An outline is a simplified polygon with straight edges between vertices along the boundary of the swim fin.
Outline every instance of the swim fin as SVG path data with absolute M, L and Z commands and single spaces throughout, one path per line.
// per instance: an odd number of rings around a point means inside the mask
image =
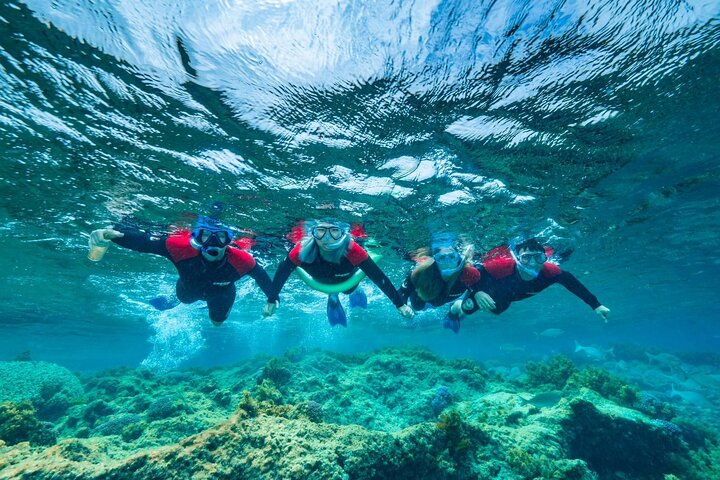
M 368 302 L 367 297 L 364 291 L 358 288 L 349 295 L 349 301 L 350 307 L 358 307 L 363 309 L 367 308 Z
M 346 327 L 347 325 L 347 319 L 344 311 L 339 299 L 338 294 L 333 294 L 328 296 L 327 311 L 328 320 L 331 326 L 339 324 Z
M 148 303 L 154 307 L 158 310 L 163 311 L 171 309 L 175 307 L 180 304 L 180 302 L 175 295 L 170 296 L 162 295 L 149 300 Z
M 458 333 L 460 328 L 460 316 L 451 312 L 448 312 L 444 319 L 444 328 L 451 329 L 454 333 Z

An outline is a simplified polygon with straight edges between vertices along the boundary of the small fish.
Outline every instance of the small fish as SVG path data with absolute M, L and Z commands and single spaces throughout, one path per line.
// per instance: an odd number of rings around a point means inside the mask
M 671 370 L 678 368 L 682 370 L 682 366 L 683 362 L 677 357 L 671 354 L 667 353 L 652 354 L 648 352 L 645 352 L 649 364 L 656 364 Z
M 600 361 L 604 360 L 609 356 L 614 356 L 614 347 L 607 350 L 602 350 L 598 348 L 591 346 L 583 346 L 576 341 L 575 342 L 575 348 L 574 353 L 584 356 L 590 360 L 595 361 Z
M 564 334 L 565 332 L 564 330 L 557 328 L 548 328 L 539 333 L 535 333 L 539 337 L 543 337 L 550 338 L 557 337 Z
M 676 390 L 674 384 L 671 385 L 670 397 L 672 400 L 679 401 L 700 407 L 710 407 L 711 405 L 709 401 L 705 397 L 699 393 L 694 391 L 684 390 Z
M 523 399 L 526 404 L 530 404 L 538 408 L 548 408 L 553 406 L 561 400 L 563 396 L 561 391 L 545 391 L 537 394 L 528 399 Z
M 694 374 L 690 376 L 690 379 L 703 388 L 720 389 L 720 375 L 716 374 L 704 374 L 700 373 L 698 374 Z
M 499 350 L 505 352 L 524 352 L 526 349 L 525 345 L 520 345 L 509 343 L 505 343 L 499 346 Z

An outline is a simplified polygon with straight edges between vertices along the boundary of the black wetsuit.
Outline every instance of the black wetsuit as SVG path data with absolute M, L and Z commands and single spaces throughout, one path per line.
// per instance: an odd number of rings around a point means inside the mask
M 311 264 L 300 261 L 301 243 L 296 244 L 276 271 L 273 281 L 274 297 L 269 297 L 269 301 L 278 300 L 279 293 L 290 275 L 297 267 L 301 267 L 314 279 L 321 283 L 328 284 L 339 284 L 349 279 L 359 268 L 380 288 L 396 307 L 404 305 L 403 300 L 388 278 L 360 245 L 351 240 L 346 254 L 341 258 L 339 263 L 328 262 L 319 253 Z M 344 293 L 350 293 L 355 290 L 355 286 Z
M 452 284 L 448 286 L 447 284 L 437 297 L 431 300 L 424 300 L 418 295 L 415 285 L 412 280 L 412 273 L 408 275 L 398 291 L 406 303 L 408 298 L 413 309 L 417 311 L 424 309 L 427 304 L 438 307 L 453 301 L 461 296 L 467 291 L 473 288 L 480 279 L 480 273 L 474 266 L 466 265 L 458 276 L 454 279 Z M 428 268 L 437 268 L 436 264 Z
M 545 262 L 540 273 L 535 279 L 525 280 L 521 278 L 514 259 L 506 247 L 499 247 L 488 253 L 479 269 L 480 279 L 471 290 L 472 297 L 477 291 L 483 291 L 492 297 L 496 306 L 492 313 L 499 314 L 507 310 L 512 302 L 524 299 L 534 295 L 554 284 L 560 284 L 583 301 L 593 309 L 601 305 L 597 298 L 572 274 L 561 270 L 556 264 Z M 463 313 L 469 314 L 479 310 L 473 298 L 469 296 L 462 306 Z
M 126 234 L 122 237 L 113 239 L 113 242 L 123 247 L 140 252 L 156 254 L 167 258 L 173 263 L 179 274 L 176 289 L 177 298 L 183 303 L 192 303 L 199 300 L 207 301 L 210 319 L 215 322 L 221 322 L 226 319 L 235 300 L 236 294 L 235 282 L 247 274 L 253 278 L 269 299 L 272 293 L 272 283 L 267 273 L 254 259 L 250 254 L 240 249 L 229 246 L 223 259 L 215 262 L 207 261 L 198 250 L 190 245 L 190 231 L 180 231 L 171 235 L 151 236 L 144 232 L 116 226 L 116 230 Z

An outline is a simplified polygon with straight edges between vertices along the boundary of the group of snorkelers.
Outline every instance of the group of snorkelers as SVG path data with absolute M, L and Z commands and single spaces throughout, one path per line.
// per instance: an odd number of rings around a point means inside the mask
M 200 216 L 194 228 L 156 236 L 126 225 L 94 230 L 90 236 L 90 248 L 106 248 L 111 242 L 132 250 L 164 256 L 173 263 L 179 274 L 174 298 L 158 297 L 149 302 L 161 311 L 182 303 L 207 302 L 210 319 L 214 325 L 221 325 L 228 316 L 236 298 L 235 282 L 246 275 L 251 276 L 268 299 L 263 311 L 264 316 L 273 315 L 279 306 L 279 294 L 291 273 L 295 270 L 310 287 L 328 295 L 327 316 L 331 325 L 348 325 L 338 294 L 348 294 L 350 306 L 367 307 L 367 297 L 359 285 L 365 276 L 372 280 L 394 305 L 403 317 L 412 318 L 417 310 L 451 304 L 443 325 L 457 333 L 462 318 L 477 311 L 486 311 L 500 315 L 512 302 L 529 297 L 556 283 L 560 284 L 586 303 L 606 322 L 610 311 L 574 276 L 552 261 L 553 249 L 533 237 L 498 247 L 481 256 L 476 263 L 472 245 L 460 245 L 450 236 L 435 237 L 429 248 L 422 249 L 412 256 L 415 266 L 397 290 L 363 245 L 364 232 L 351 230 L 350 225 L 333 220 L 321 220 L 303 223 L 295 244 L 277 269 L 272 279 L 247 251 L 236 243 L 232 229 L 212 218 Z

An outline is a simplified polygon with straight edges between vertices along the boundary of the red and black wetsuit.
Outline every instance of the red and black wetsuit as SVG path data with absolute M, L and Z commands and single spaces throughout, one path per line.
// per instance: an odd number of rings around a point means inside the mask
M 179 274 L 176 289 L 177 298 L 183 303 L 192 303 L 199 300 L 207 301 L 210 317 L 213 322 L 223 322 L 227 317 L 236 297 L 235 282 L 247 274 L 251 276 L 266 295 L 270 297 L 272 293 L 272 283 L 267 273 L 249 253 L 228 245 L 224 259 L 212 262 L 206 260 L 199 251 L 190 245 L 191 233 L 185 229 L 172 234 L 155 237 L 141 231 L 117 226 L 115 228 L 126 235 L 111 241 L 121 246 L 136 251 L 155 254 L 168 258 L 175 266 Z
M 278 300 L 278 296 L 289 276 L 295 268 L 301 267 L 312 277 L 319 282 L 326 284 L 337 284 L 346 281 L 360 268 L 385 294 L 397 308 L 402 306 L 404 302 L 391 282 L 363 248 L 351 239 L 346 254 L 341 258 L 339 263 L 328 262 L 319 253 L 311 264 L 300 261 L 301 243 L 297 243 L 276 271 L 273 281 L 275 296 L 268 301 Z M 355 287 L 343 293 L 351 293 Z
M 479 291 L 483 291 L 490 295 L 494 301 L 496 306 L 492 313 L 499 314 L 507 310 L 512 302 L 524 299 L 536 294 L 556 283 L 560 284 L 587 304 L 593 309 L 601 305 L 597 298 L 574 276 L 570 273 L 562 270 L 555 263 L 545 262 L 542 269 L 536 278 L 529 280 L 523 280 L 520 276 L 515 261 L 508 247 L 503 246 L 495 248 L 486 254 L 480 267 L 480 279 L 471 290 L 472 295 Z M 466 315 L 475 312 L 478 308 L 474 301 L 465 301 L 462 308 Z M 472 307 L 468 308 L 470 302 Z
M 438 307 L 448 303 L 460 297 L 468 290 L 471 290 L 480 281 L 481 275 L 477 268 L 470 265 L 465 265 L 462 271 L 453 281 L 452 285 L 445 284 L 445 288 L 436 298 L 427 301 L 420 298 L 416 291 L 416 287 L 412 281 L 412 273 L 407 276 L 399 290 L 400 295 L 406 302 L 409 297 L 411 305 L 414 310 L 422 310 L 428 304 Z M 428 268 L 437 268 L 436 264 Z

